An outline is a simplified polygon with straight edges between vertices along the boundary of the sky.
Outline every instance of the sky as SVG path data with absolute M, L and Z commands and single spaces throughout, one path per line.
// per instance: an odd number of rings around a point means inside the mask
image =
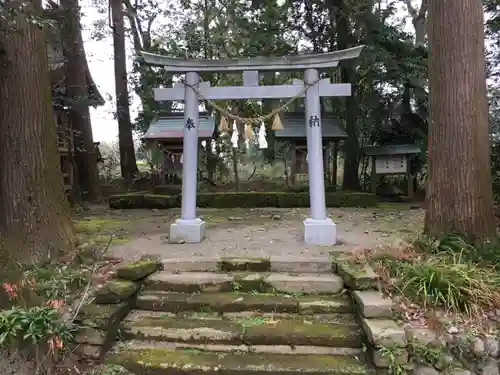
M 82 28 L 84 44 L 91 74 L 106 102 L 104 106 L 94 109 L 91 108 L 91 117 L 94 141 L 99 142 L 113 142 L 117 140 L 118 134 L 118 125 L 114 115 L 116 110 L 115 97 L 113 55 L 112 37 L 110 35 L 100 40 L 96 40 L 92 38 L 93 22 L 103 18 L 92 6 L 89 1 L 82 1 Z M 132 92 L 131 111 L 132 120 L 136 117 L 140 106 L 139 98 Z M 129 40 L 127 40 L 128 57 L 127 66 L 129 72 L 132 68 L 133 54 Z M 412 31 L 411 23 L 407 22 L 405 29 L 410 32 Z M 261 144 L 263 139 L 265 143 L 264 131 L 262 128 L 260 132 Z M 403 9 L 399 12 L 398 17 L 403 17 L 406 13 Z

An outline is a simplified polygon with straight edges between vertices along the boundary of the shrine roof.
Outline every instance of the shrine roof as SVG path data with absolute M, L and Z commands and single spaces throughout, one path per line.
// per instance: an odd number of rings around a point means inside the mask
M 284 113 L 282 119 L 283 129 L 274 131 L 276 138 L 303 139 L 306 139 L 306 124 L 305 115 L 302 111 L 297 113 L 290 112 Z M 348 137 L 341 124 L 341 121 L 330 115 L 323 115 L 321 116 L 322 130 L 322 135 L 324 139 L 344 139 Z
M 166 114 L 162 114 L 154 120 L 151 123 L 146 133 L 142 138 L 144 140 L 156 140 L 179 139 L 183 139 L 184 131 L 184 112 L 173 112 Z M 199 126 L 199 139 L 211 139 L 215 126 L 214 118 L 205 113 L 199 113 L 199 121 L 198 128 Z
M 374 156 L 397 155 L 405 155 L 420 154 L 421 150 L 418 145 L 410 144 L 406 144 L 402 145 L 398 145 L 378 146 L 367 146 L 363 148 L 364 153 L 368 156 Z

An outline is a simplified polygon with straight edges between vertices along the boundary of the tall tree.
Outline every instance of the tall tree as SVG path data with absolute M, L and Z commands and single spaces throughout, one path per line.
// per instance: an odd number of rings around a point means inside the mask
M 126 63 L 125 34 L 124 19 L 122 0 L 110 0 L 110 6 L 112 14 L 113 43 L 114 51 L 115 87 L 117 110 L 117 114 L 119 133 L 120 164 L 122 177 L 126 180 L 132 180 L 138 171 L 135 154 L 130 113 L 129 96 Z
M 60 170 L 57 149 L 56 125 L 53 117 L 51 92 L 44 30 L 38 25 L 41 8 L 41 0 L 32 0 L 23 2 L 9 2 L 2 4 L 15 17 L 10 20 L 0 16 L 0 198 L 0 266 L 3 271 L 17 262 L 26 263 L 34 261 L 45 261 L 56 258 L 61 251 L 71 250 L 76 240 L 68 206 L 64 195 L 62 174 Z M 23 11 L 19 8 L 22 3 Z
M 425 229 L 428 234 L 435 235 L 444 232 L 456 232 L 479 239 L 493 238 L 495 234 L 495 227 L 490 169 L 490 150 L 489 146 L 484 37 L 484 18 L 482 2 L 475 0 L 443 0 L 429 2 L 429 74 L 431 121 L 429 136 L 429 203 L 426 215 Z
M 86 200 L 96 201 L 99 196 L 97 161 L 97 155 L 94 143 L 89 110 L 89 90 L 87 76 L 87 62 L 81 32 L 79 0 L 60 0 L 61 12 L 61 30 L 63 49 L 63 54 L 65 58 L 67 95 L 69 99 L 69 105 L 70 121 L 73 132 L 74 142 L 75 160 L 77 168 L 77 182 Z

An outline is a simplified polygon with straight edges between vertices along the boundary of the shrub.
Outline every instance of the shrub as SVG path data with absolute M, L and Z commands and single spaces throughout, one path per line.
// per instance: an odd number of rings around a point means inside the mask
M 270 192 L 229 192 L 227 193 L 199 193 L 197 199 L 198 207 L 211 208 L 249 208 L 272 207 L 286 208 L 305 207 L 309 207 L 309 193 Z M 112 196 L 109 201 L 109 207 L 112 209 L 129 209 L 136 208 L 163 209 L 180 207 L 181 203 L 181 196 L 156 195 L 146 194 L 126 194 Z M 325 197 L 327 207 L 372 207 L 376 205 L 376 196 L 372 194 L 366 193 L 336 192 L 338 193 L 327 193 Z

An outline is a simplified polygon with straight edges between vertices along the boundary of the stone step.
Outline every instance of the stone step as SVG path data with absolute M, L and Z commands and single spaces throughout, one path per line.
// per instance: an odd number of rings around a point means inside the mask
M 310 346 L 361 348 L 363 339 L 363 332 L 351 317 L 337 321 L 323 322 L 316 320 L 308 320 L 305 315 L 287 319 L 280 319 L 270 316 L 253 315 L 234 319 L 209 316 L 188 317 L 168 316 L 143 316 L 124 323 L 123 331 L 124 337 L 130 339 L 203 344 L 244 345 L 252 346 L 257 345 Z
M 193 348 L 173 348 L 162 344 L 125 342 L 114 348 L 113 352 L 109 354 L 105 362 L 109 364 L 120 365 L 136 375 L 150 374 L 161 375 L 180 375 L 200 373 L 208 375 L 232 374 L 251 375 L 267 375 L 272 374 L 281 375 L 298 375 L 304 373 L 311 375 L 375 375 L 374 371 L 360 355 L 303 354 L 252 353 L 244 352 L 206 351 Z
M 157 291 L 144 291 L 137 298 L 136 309 L 177 313 L 187 312 L 224 313 L 250 311 L 248 312 L 279 313 L 320 314 L 343 313 L 353 313 L 352 301 L 346 294 L 337 295 L 297 296 L 232 292 L 221 292 L 193 294 Z
M 343 290 L 343 281 L 339 276 L 332 274 L 301 274 L 236 272 L 230 273 L 198 272 L 189 272 L 173 273 L 168 271 L 164 271 L 152 275 L 146 282 L 146 289 L 185 293 L 231 291 L 266 293 L 335 294 Z
M 165 271 L 174 272 L 212 272 L 225 271 L 229 272 L 234 271 L 271 272 L 298 273 L 332 273 L 332 267 L 333 259 L 329 257 L 312 257 L 308 256 L 300 257 L 289 257 L 274 256 L 267 258 L 206 257 L 197 257 L 178 259 L 179 258 L 165 259 L 162 262 Z

